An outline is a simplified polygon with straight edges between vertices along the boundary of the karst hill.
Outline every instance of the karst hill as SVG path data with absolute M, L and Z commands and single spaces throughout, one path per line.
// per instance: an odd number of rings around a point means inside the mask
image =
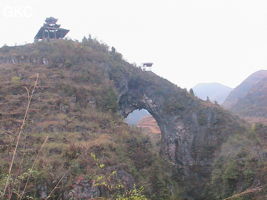
M 99 173 L 103 177 L 109 177 L 116 170 L 116 176 L 105 181 L 111 184 L 119 183 L 125 186 L 125 190 L 133 187 L 133 185 L 144 186 L 144 194 L 150 199 L 222 199 L 245 191 L 258 185 L 264 185 L 265 177 L 261 176 L 262 166 L 265 162 L 264 145 L 259 144 L 257 131 L 265 127 L 253 127 L 229 113 L 216 104 L 200 100 L 192 94 L 151 72 L 143 70 L 125 61 L 120 53 L 89 37 L 80 42 L 68 40 L 54 40 L 14 47 L 3 46 L 0 50 L 0 121 L 1 133 L 0 142 L 2 167 L 0 172 L 4 178 L 10 159 L 10 153 L 14 145 L 14 136 L 21 124 L 28 101 L 27 91 L 32 91 L 38 73 L 38 84 L 34 91 L 27 121 L 14 168 L 17 173 L 27 170 L 30 166 L 36 152 L 40 147 L 45 137 L 48 137 L 35 164 L 36 174 L 31 176 L 32 180 L 27 187 L 28 196 L 34 194 L 39 198 L 46 198 L 52 189 L 54 199 L 81 199 L 101 197 L 111 198 L 114 194 L 115 186 L 111 189 L 105 185 L 97 185 L 93 184 Z M 158 123 L 161 133 L 160 152 L 156 152 L 149 138 L 142 134 L 139 129 L 130 127 L 122 121 L 130 113 L 137 109 L 146 109 Z M 60 181 L 60 187 L 54 191 L 56 181 Z M 260 198 L 263 193 L 250 194 Z M 25 164 L 21 167 L 20 163 L 23 158 Z
M 267 122 L 267 113 L 266 115 L 267 107 L 267 95 L 266 97 L 267 91 L 267 70 L 261 70 L 252 74 L 247 78 L 237 87 L 231 92 L 229 96 L 226 100 L 223 105 L 226 108 L 252 122 L 260 122 L 266 124 Z

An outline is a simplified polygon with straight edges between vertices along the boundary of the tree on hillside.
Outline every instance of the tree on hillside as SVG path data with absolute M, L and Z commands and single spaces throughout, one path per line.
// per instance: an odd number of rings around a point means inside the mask
M 195 96 L 193 89 L 191 88 L 189 91 L 189 93 L 193 96 Z

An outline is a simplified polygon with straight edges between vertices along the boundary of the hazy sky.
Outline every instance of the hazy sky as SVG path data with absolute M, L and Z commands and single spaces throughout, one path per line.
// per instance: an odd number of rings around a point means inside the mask
M 90 34 L 111 46 L 115 46 L 118 51 L 122 53 L 127 60 L 139 64 L 143 62 L 154 62 L 153 71 L 175 83 L 179 86 L 189 88 L 200 82 L 219 82 L 234 87 L 250 74 L 259 69 L 267 69 L 267 0 L 261 0 L 74 0 L 0 0 L 0 46 L 5 44 L 12 45 L 32 42 L 35 35 L 47 16 L 57 17 L 62 27 L 70 29 L 69 37 L 80 40 L 84 36 Z

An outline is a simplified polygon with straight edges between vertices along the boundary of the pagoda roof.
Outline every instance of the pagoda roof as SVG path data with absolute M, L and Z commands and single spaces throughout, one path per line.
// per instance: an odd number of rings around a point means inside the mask
M 50 18 L 46 18 L 45 22 L 49 24 L 56 24 L 58 20 L 59 19 L 57 19 L 53 17 L 48 17 Z
M 143 66 L 146 67 L 152 67 L 153 65 L 153 63 L 152 63 L 148 62 L 150 63 L 143 63 Z

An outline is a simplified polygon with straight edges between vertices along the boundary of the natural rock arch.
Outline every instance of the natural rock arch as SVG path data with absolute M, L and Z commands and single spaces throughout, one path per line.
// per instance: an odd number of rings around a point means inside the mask
M 176 166 L 182 173 L 185 177 L 200 176 L 207 177 L 210 173 L 215 154 L 219 151 L 221 144 L 226 141 L 228 136 L 237 132 L 243 130 L 240 120 L 223 110 L 218 105 L 200 100 L 187 92 L 187 90 L 179 88 L 175 85 L 151 72 L 144 72 L 137 68 L 129 72 L 120 71 L 120 76 L 115 76 L 110 73 L 110 77 L 114 82 L 119 94 L 118 97 L 119 110 L 123 117 L 127 117 L 128 114 L 137 109 L 145 109 L 154 117 L 158 124 L 162 133 L 161 150 L 161 154 Z M 197 173 L 192 169 L 198 168 Z

